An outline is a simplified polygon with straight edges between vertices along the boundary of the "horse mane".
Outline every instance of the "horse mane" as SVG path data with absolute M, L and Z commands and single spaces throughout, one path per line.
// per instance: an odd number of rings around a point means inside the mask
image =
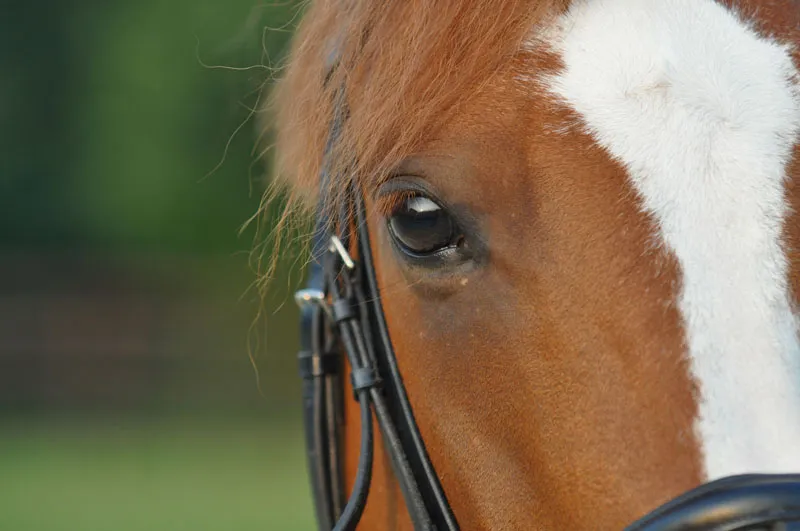
M 319 195 L 319 175 L 333 118 L 336 95 L 346 94 L 348 116 L 335 143 L 330 146 L 326 165 L 330 175 L 342 177 L 330 180 L 323 196 L 334 202 L 346 188 L 341 179 L 357 179 L 361 187 L 373 187 L 389 174 L 395 165 L 435 132 L 439 126 L 495 72 L 519 53 L 535 25 L 567 8 L 568 0 L 485 0 L 469 2 L 458 0 L 319 0 L 308 8 L 294 38 L 285 76 L 277 84 L 270 100 L 275 138 L 275 181 L 279 187 L 288 189 L 290 204 L 307 208 L 314 205 Z

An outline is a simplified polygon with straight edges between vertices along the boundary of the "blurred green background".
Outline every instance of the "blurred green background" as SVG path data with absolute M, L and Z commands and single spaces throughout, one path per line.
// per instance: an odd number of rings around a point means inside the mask
M 0 531 L 111 530 L 305 530 L 313 528 L 299 418 L 299 387 L 295 375 L 295 316 L 289 289 L 302 273 L 290 263 L 280 270 L 265 301 L 252 286 L 256 279 L 250 255 L 255 236 L 254 226 L 238 231 L 259 206 L 267 163 L 253 151 L 258 131 L 252 111 L 271 72 L 266 66 L 279 64 L 300 9 L 293 3 L 258 4 L 252 0 L 141 0 L 137 2 L 77 0 L 9 1 L 0 18 L 0 295 Z

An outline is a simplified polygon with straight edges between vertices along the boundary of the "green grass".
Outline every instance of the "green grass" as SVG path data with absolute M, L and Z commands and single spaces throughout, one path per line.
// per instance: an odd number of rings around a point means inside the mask
M 302 433 L 295 424 L 262 424 L 252 421 L 123 421 L 73 421 L 3 424 L 0 428 L 0 531 L 166 531 L 243 530 L 308 531 L 315 526 L 308 492 Z

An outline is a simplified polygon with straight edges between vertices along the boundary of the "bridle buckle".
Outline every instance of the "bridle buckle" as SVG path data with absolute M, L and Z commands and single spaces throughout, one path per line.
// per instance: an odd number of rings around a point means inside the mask
M 355 270 L 355 263 L 347 250 L 344 245 L 341 241 L 336 235 L 331 235 L 330 240 L 329 251 L 337 253 L 341 259 L 347 269 L 351 270 Z
M 332 321 L 334 320 L 334 315 L 323 290 L 311 288 L 306 288 L 295 291 L 294 300 L 296 304 L 301 311 L 309 307 L 318 307 L 323 310 L 328 318 Z

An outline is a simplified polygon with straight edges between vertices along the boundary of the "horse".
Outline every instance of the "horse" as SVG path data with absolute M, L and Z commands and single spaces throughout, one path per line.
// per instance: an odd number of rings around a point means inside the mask
M 800 6 L 794 0 L 318 0 L 308 7 L 294 37 L 285 71 L 274 92 L 277 185 L 287 194 L 291 211 L 317 219 L 314 259 L 323 288 L 299 293 L 313 311 L 304 375 L 320 389 L 342 396 L 327 402 L 323 425 L 310 428 L 310 462 L 323 468 L 315 494 L 321 529 L 364 529 L 621 529 L 639 519 L 700 510 L 704 522 L 747 506 L 735 524 L 715 528 L 738 529 L 763 520 L 747 519 L 760 511 L 799 519 L 798 476 L 800 469 L 800 343 L 797 307 L 800 296 Z M 321 357 L 334 351 L 347 354 L 346 369 Z M 734 499 L 734 505 L 701 506 L 708 497 Z M 698 522 L 654 529 L 707 529 Z M 793 501 L 771 506 L 789 489 Z M 380 424 L 373 453 L 371 422 Z M 309 391 L 307 403 L 323 399 Z

